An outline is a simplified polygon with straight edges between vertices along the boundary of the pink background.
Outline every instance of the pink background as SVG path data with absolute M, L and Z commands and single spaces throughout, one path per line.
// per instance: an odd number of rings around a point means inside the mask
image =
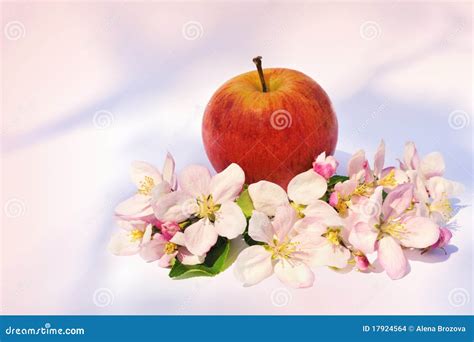
M 360 2 L 82 2 L 37 2 L 2 2 L 1 7 L 1 127 L 2 145 L 1 312 L 8 314 L 462 314 L 472 313 L 473 256 L 472 211 L 472 3 Z M 296 68 L 317 80 L 329 93 L 339 118 L 340 130 L 337 156 L 344 160 L 360 146 L 371 156 L 382 137 L 387 142 L 389 163 L 401 154 L 405 140 L 415 140 L 422 155 L 437 149 L 445 155 L 448 177 L 463 182 L 467 188 L 459 204 L 466 207 L 459 213 L 448 257 L 440 251 L 423 259 L 429 262 L 411 261 L 412 270 L 403 280 L 391 281 L 383 274 L 339 274 L 324 268 L 317 269 L 315 287 L 303 290 L 287 290 L 274 278 L 251 288 L 242 288 L 229 269 L 218 277 L 175 281 L 167 279 L 167 272 L 153 264 L 146 264 L 138 257 L 121 258 L 110 255 L 105 246 L 115 228 L 111 217 L 115 205 L 135 191 L 127 175 L 131 160 L 146 160 L 160 166 L 167 150 L 176 157 L 178 170 L 193 162 L 209 165 L 201 143 L 200 126 L 203 109 L 213 92 L 227 79 L 253 68 L 252 57 L 262 54 L 264 66 Z

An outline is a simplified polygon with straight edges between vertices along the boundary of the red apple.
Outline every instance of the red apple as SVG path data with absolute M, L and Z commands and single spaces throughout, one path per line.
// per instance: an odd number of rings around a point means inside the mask
M 299 71 L 282 68 L 261 69 L 261 56 L 254 59 L 258 70 L 245 73 L 231 79 L 219 88 L 212 97 L 204 113 L 202 131 L 206 152 L 214 168 L 218 173 L 232 163 L 237 163 L 245 170 L 247 184 L 263 180 L 273 181 L 286 189 L 288 183 L 294 176 L 311 168 L 314 158 L 324 151 L 329 155 L 334 153 L 337 141 L 338 131 L 337 119 L 329 98 L 325 91 L 312 79 Z

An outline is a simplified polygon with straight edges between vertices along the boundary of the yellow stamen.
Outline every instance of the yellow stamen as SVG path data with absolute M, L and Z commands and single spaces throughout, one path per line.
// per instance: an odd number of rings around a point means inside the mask
M 373 192 L 373 185 L 371 184 L 363 183 L 359 185 L 358 185 L 356 189 L 354 190 L 353 195 L 368 196 L 370 196 Z
M 328 231 L 324 234 L 323 235 L 328 241 L 337 246 L 340 245 L 341 239 L 340 235 L 341 229 L 337 227 L 328 227 L 327 230 Z
M 173 254 L 178 248 L 179 247 L 175 244 L 171 242 L 167 242 L 165 245 L 164 250 L 165 254 Z
M 201 218 L 207 218 L 212 221 L 215 221 L 215 212 L 220 208 L 220 204 L 215 204 L 211 195 L 207 196 L 202 196 L 201 198 L 197 199 L 197 202 L 199 207 L 199 211 L 198 216 Z
M 400 239 L 404 237 L 407 233 L 407 231 L 404 225 L 398 222 L 391 221 L 382 225 L 380 229 L 384 233 L 388 234 L 397 239 Z
M 271 259 L 286 259 L 290 258 L 291 254 L 297 251 L 297 246 L 300 242 L 286 242 L 280 243 L 277 238 L 273 238 L 273 244 L 271 245 L 265 245 L 263 246 L 268 252 L 272 253 Z
M 442 198 L 444 199 L 434 201 L 434 202 L 429 205 L 428 206 L 430 212 L 439 212 L 443 217 L 443 219 L 448 220 L 453 217 L 453 209 L 448 199 L 446 198 Z
M 140 185 L 138 189 L 138 193 L 144 195 L 151 195 L 152 189 L 154 188 L 155 184 L 153 178 L 149 177 L 150 176 L 145 176 L 143 181 L 140 181 Z
M 305 216 L 303 212 L 303 211 L 306 207 L 306 205 L 298 204 L 292 201 L 291 200 L 290 204 L 296 211 L 299 219 L 300 218 L 304 218 Z
M 137 229 L 133 229 L 135 230 L 130 231 L 130 239 L 133 243 L 134 242 L 141 240 L 144 234 L 144 231 Z
M 339 214 L 343 217 L 344 217 L 347 215 L 350 202 L 350 199 L 345 197 L 343 197 L 338 194 L 338 201 L 335 207 Z
M 378 180 L 377 183 L 380 186 L 389 187 L 393 187 L 397 185 L 397 183 L 395 177 L 395 169 L 392 169 L 386 176 Z

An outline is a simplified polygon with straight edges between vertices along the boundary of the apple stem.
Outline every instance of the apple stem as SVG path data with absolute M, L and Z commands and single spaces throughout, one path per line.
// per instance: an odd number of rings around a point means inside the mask
M 253 58 L 253 62 L 254 62 L 257 68 L 261 84 L 262 84 L 262 88 L 263 92 L 267 92 L 267 89 L 264 77 L 261 60 L 262 60 L 262 57 L 260 56 L 256 56 L 258 57 Z

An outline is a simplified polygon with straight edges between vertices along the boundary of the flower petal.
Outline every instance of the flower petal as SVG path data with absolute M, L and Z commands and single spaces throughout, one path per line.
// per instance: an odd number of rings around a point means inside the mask
M 277 276 L 285 285 L 296 288 L 302 288 L 311 287 L 314 282 L 314 274 L 311 270 L 305 263 L 291 260 L 293 261 L 290 262 L 285 259 L 281 259 L 274 267 L 274 271 Z
M 176 256 L 178 252 L 174 252 L 170 254 L 163 254 L 161 258 L 158 261 L 158 266 L 163 268 L 167 268 L 171 266 L 171 263 L 172 261 Z
M 287 195 L 284 189 L 278 185 L 274 183 L 266 181 L 261 181 L 251 184 L 248 188 L 249 194 L 252 200 L 255 210 L 262 212 L 269 216 L 275 216 L 276 208 L 284 204 L 289 203 Z
M 273 227 L 270 220 L 267 215 L 261 212 L 254 210 L 252 215 L 249 221 L 248 234 L 253 240 L 268 243 L 272 241 L 274 233 Z
M 220 208 L 216 213 L 216 219 L 214 225 L 218 234 L 229 239 L 233 239 L 244 232 L 247 224 L 245 216 L 242 211 L 240 207 L 234 202 L 229 201 L 222 204 Z
M 164 254 L 164 248 L 167 241 L 162 238 L 159 234 L 155 234 L 154 238 L 150 241 L 142 245 L 142 247 L 140 250 L 140 256 L 147 262 L 152 262 L 160 259 Z
M 196 255 L 203 255 L 207 253 L 215 244 L 217 242 L 218 234 L 215 228 L 209 220 L 205 219 L 202 219 L 197 222 L 193 224 L 185 229 L 184 233 L 186 248 L 192 253 Z
M 305 217 L 311 217 L 316 219 L 327 227 L 330 226 L 343 226 L 343 221 L 337 212 L 332 206 L 325 202 L 320 200 L 318 200 L 311 204 L 303 210 Z
M 163 180 L 170 184 L 170 187 L 174 190 L 176 190 L 177 186 L 177 178 L 175 174 L 175 162 L 171 154 L 167 152 L 167 154 L 163 168 L 163 172 L 162 174 Z
M 156 217 L 160 220 L 164 222 L 166 221 L 181 222 L 185 220 L 197 212 L 198 208 L 197 202 L 186 193 L 181 191 L 176 191 L 165 195 L 157 199 L 155 203 L 152 199 L 152 206 Z
M 403 170 L 415 170 L 418 168 L 419 164 L 420 163 L 419 158 L 415 144 L 412 142 L 408 142 L 405 144 L 404 153 L 404 163 L 401 165 Z
M 367 160 L 366 159 L 364 150 L 359 150 L 351 156 L 350 160 L 348 162 L 348 176 L 351 177 L 360 173 L 360 171 L 364 170 L 364 166 Z
M 171 242 L 177 245 L 181 246 L 185 246 L 185 242 L 184 233 L 180 231 L 179 231 L 174 234 L 175 235 L 171 238 L 170 242 Z
M 279 240 L 279 241 L 283 241 L 293 227 L 297 219 L 297 214 L 294 208 L 291 205 L 287 204 L 281 206 L 277 208 L 274 219 L 273 218 L 272 223 L 273 229 Z
M 304 218 L 297 221 L 294 226 L 294 231 L 301 235 L 301 233 L 311 232 L 312 233 L 318 233 L 319 237 L 327 231 L 327 227 L 319 218 L 315 217 L 304 217 Z
M 437 176 L 433 176 L 426 182 L 426 186 L 432 198 L 438 199 L 455 196 L 461 194 L 464 190 L 463 185 L 457 182 L 449 180 L 445 178 Z
M 256 245 L 247 248 L 242 251 L 237 258 L 234 264 L 234 274 L 238 280 L 246 286 L 255 285 L 271 275 L 273 272 L 273 267 L 271 259 L 271 254 L 266 251 L 263 246 Z
M 145 177 L 150 177 L 153 181 L 155 186 L 156 185 L 163 181 L 161 174 L 153 165 L 142 161 L 133 161 L 131 167 L 131 177 L 133 182 L 137 188 L 140 188 L 145 180 Z
M 327 266 L 339 268 L 343 268 L 346 267 L 350 258 L 351 254 L 349 250 L 340 245 L 334 245 L 325 238 L 325 241 L 313 250 L 312 254 L 311 265 L 314 266 Z
M 383 203 L 382 210 L 383 216 L 385 221 L 389 221 L 390 218 L 396 218 L 400 216 L 411 204 L 413 199 L 414 187 L 414 183 L 404 183 L 406 184 L 399 185 L 388 194 Z
M 112 236 L 109 242 L 108 246 L 108 250 L 113 254 L 119 256 L 126 256 L 133 255 L 139 252 L 141 240 L 132 241 L 129 232 L 125 230 L 120 230 Z
M 355 224 L 351 230 L 349 234 L 349 238 L 348 239 L 351 245 L 356 249 L 366 254 L 372 253 L 374 250 L 378 235 L 378 231 L 370 225 L 364 222 L 360 222 Z
M 140 194 L 136 194 L 121 203 L 115 208 L 115 214 L 122 217 L 139 218 L 151 215 L 153 214 L 153 210 L 150 204 L 151 200 L 150 196 Z
M 406 247 L 419 248 L 425 248 L 430 246 L 434 244 L 438 241 L 440 233 L 438 225 L 428 218 L 415 216 L 410 218 L 403 223 L 407 233 L 401 235 L 399 239 L 401 244 Z
M 408 262 L 400 245 L 390 236 L 386 236 L 379 240 L 377 248 L 378 254 L 378 259 L 380 263 L 387 273 L 391 279 L 400 279 L 407 273 L 408 269 Z
M 179 176 L 178 182 L 181 187 L 181 189 L 189 194 L 194 198 L 198 198 L 202 196 L 206 196 L 210 194 L 210 190 L 211 176 L 209 170 L 205 167 L 197 165 L 190 165 L 183 170 Z
M 186 247 L 179 247 L 177 257 L 180 262 L 185 265 L 194 265 L 201 264 L 204 262 L 205 258 L 206 255 L 202 255 L 200 256 L 192 254 Z
M 299 204 L 307 205 L 320 198 L 324 195 L 327 189 L 327 183 L 326 179 L 317 173 L 312 169 L 308 170 L 308 171 L 301 173 L 296 176 L 289 182 L 288 187 L 288 197 L 293 201 Z
M 425 179 L 428 179 L 435 176 L 442 176 L 445 171 L 445 165 L 444 160 L 442 156 L 439 152 L 432 152 L 423 158 L 420 164 L 420 170 L 423 175 Z
M 383 140 L 381 140 L 380 144 L 375 154 L 374 161 L 374 174 L 379 177 L 381 177 L 380 176 L 382 172 L 385 159 L 385 144 Z
M 215 203 L 223 203 L 229 201 L 234 201 L 241 191 L 245 181 L 245 176 L 244 172 L 240 166 L 234 163 L 233 163 L 225 169 L 213 177 L 210 183 L 210 192 L 212 195 Z

